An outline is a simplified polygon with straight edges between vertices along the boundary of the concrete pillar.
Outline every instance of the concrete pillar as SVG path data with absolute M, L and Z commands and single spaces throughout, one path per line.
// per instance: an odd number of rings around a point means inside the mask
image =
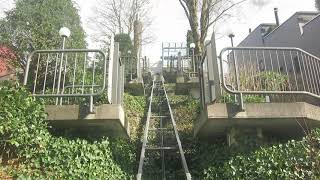
M 112 69 L 112 73 L 111 71 L 112 76 L 110 77 L 113 78 L 109 81 L 112 81 L 112 91 L 111 98 L 112 98 L 110 102 L 113 104 L 119 104 L 119 96 L 120 88 L 119 84 L 120 84 L 119 80 L 120 70 L 121 72 L 119 58 L 120 57 L 119 44 L 120 43 L 116 42 L 114 44 L 114 48 L 113 59 L 112 64 L 109 65 L 109 68 L 111 65 Z M 110 75 L 110 70 L 109 72 L 109 77 Z
M 114 41 L 114 37 L 112 36 L 110 41 L 109 58 L 108 74 L 108 78 L 107 82 L 108 84 L 107 88 L 108 98 L 109 103 L 113 104 L 113 84 L 114 75 L 113 71 L 114 67 L 114 60 L 115 52 L 114 47 L 115 49 Z
M 177 62 L 177 66 L 178 74 L 182 74 L 182 61 L 181 52 L 178 53 Z
M 233 145 L 237 145 L 238 144 L 236 140 L 237 131 L 235 127 L 232 127 L 228 130 L 227 135 L 227 142 L 229 147 Z
M 208 47 L 211 49 L 207 49 L 208 55 L 208 64 L 209 70 L 208 68 L 209 74 L 209 81 L 210 87 L 209 85 L 210 95 L 210 100 L 213 101 L 214 101 L 220 97 L 221 97 L 221 90 L 219 68 L 218 62 L 218 58 L 216 50 L 215 34 L 213 31 L 211 39 L 211 45 Z M 211 67 L 213 68 L 210 68 Z
M 250 128 L 236 127 L 231 127 L 231 128 L 227 130 L 227 138 L 228 146 L 232 146 L 241 144 L 244 137 L 249 136 L 250 136 L 256 139 L 263 139 L 263 133 L 262 128 L 258 127 L 254 128 Z
M 179 83 L 184 83 L 184 78 L 182 68 L 182 59 L 180 51 L 178 54 L 177 61 L 177 75 L 176 82 Z
M 121 67 L 119 62 L 118 70 L 119 68 L 117 82 L 118 83 L 117 94 L 117 104 L 122 104 L 123 99 L 124 87 L 124 63 L 122 63 Z
M 137 81 L 142 80 L 141 65 L 140 59 L 142 52 L 142 23 L 139 21 L 138 16 L 137 17 L 134 23 L 134 47 L 137 59 Z
M 258 128 L 256 129 L 257 131 L 257 137 L 261 139 L 263 139 L 263 133 L 262 128 Z

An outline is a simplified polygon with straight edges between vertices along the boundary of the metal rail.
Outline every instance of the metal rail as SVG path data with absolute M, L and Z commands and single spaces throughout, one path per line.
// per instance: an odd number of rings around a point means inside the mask
M 105 55 L 102 51 L 94 49 L 59 49 L 55 50 L 37 50 L 31 53 L 28 58 L 24 80 L 24 85 L 31 86 L 32 95 L 36 97 L 56 97 L 56 105 L 62 105 L 62 98 L 69 97 L 90 97 L 90 112 L 93 112 L 93 97 L 102 94 L 106 89 L 107 60 Z M 72 90 L 66 93 L 65 88 L 72 88 Z M 90 91 L 87 91 L 88 87 L 90 87 Z M 76 87 L 78 91 L 74 91 Z
M 180 157 L 182 168 L 184 171 L 186 180 L 191 180 L 191 175 L 189 171 L 180 139 L 178 133 L 172 111 L 166 91 L 164 87 L 163 78 L 160 80 L 156 80 L 156 77 L 153 81 L 147 117 L 146 124 L 144 132 L 143 141 L 140 158 L 138 171 L 137 176 L 137 180 L 142 180 L 144 166 L 147 162 L 146 151 L 160 151 L 161 165 L 161 172 L 162 179 L 166 179 L 166 155 L 167 157 L 170 151 L 178 150 Z M 155 136 L 158 137 L 159 135 L 159 140 L 158 145 L 153 145 L 151 137 L 149 137 L 151 132 L 156 133 Z M 170 137 L 174 139 L 174 143 L 169 145 L 168 133 L 170 136 L 170 132 L 173 132 Z M 154 110 L 158 110 L 157 115 L 153 116 Z M 157 127 L 150 128 L 150 126 L 159 126 Z M 157 125 L 156 121 L 160 121 Z M 171 126 L 167 127 L 169 123 Z M 152 175 L 155 176 L 155 174 Z
M 229 47 L 223 49 L 220 54 L 219 60 L 220 74 L 223 88 L 229 93 L 240 95 L 240 102 L 242 102 L 241 95 L 246 94 L 255 95 L 268 94 L 307 95 L 315 98 L 320 99 L 320 59 L 317 57 L 299 48 L 279 47 Z
M 125 76 L 127 79 L 128 80 L 132 81 L 132 80 L 137 78 L 137 58 L 133 56 L 121 56 L 121 60 L 125 65 Z

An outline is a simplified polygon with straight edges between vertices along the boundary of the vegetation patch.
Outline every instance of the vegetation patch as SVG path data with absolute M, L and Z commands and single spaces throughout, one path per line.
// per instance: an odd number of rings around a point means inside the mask
M 123 139 L 99 138 L 85 137 L 86 138 L 70 137 L 56 137 L 49 133 L 47 125 L 45 121 L 46 116 L 43 106 L 43 102 L 34 98 L 23 88 L 17 84 L 10 83 L 6 82 L 0 86 L 0 99 L 1 103 L 0 114 L 0 130 L 1 164 L 1 172 L 2 176 L 10 176 L 14 178 L 26 179 L 24 178 L 51 179 L 133 179 L 136 168 L 136 144 Z M 136 108 L 131 110 L 132 113 L 142 109 L 142 113 L 144 108 L 136 104 L 129 106 Z M 131 100 L 130 103 L 135 103 Z
M 285 141 L 278 139 L 270 139 L 266 138 L 261 140 L 254 137 L 248 136 L 242 137 L 240 145 L 230 147 L 226 144 L 226 140 L 217 138 L 210 142 L 201 141 L 193 136 L 193 122 L 198 120 L 200 111 L 200 101 L 187 96 L 178 96 L 174 95 L 169 98 L 174 112 L 174 116 L 179 130 L 179 133 L 189 168 L 193 177 L 197 179 L 278 179 L 320 179 L 320 129 L 314 131 L 301 140 L 295 140 Z M 253 102 L 259 102 L 259 96 L 252 96 Z

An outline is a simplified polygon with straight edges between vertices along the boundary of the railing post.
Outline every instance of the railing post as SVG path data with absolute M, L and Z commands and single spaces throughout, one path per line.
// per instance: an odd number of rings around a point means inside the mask
M 23 85 L 27 85 L 27 83 L 29 71 L 31 58 L 33 54 L 30 54 L 28 58 L 27 56 L 27 62 L 25 70 L 24 79 Z
M 94 113 L 93 100 L 93 96 L 90 96 L 89 112 L 91 113 Z
M 181 75 L 182 75 L 182 61 L 181 52 L 179 52 L 178 55 L 177 60 L 177 64 L 178 74 Z
M 232 53 L 234 60 L 235 75 L 236 81 L 237 91 L 240 91 L 240 81 L 239 72 L 237 60 L 235 50 L 233 50 Z M 241 111 L 243 111 L 244 110 L 243 95 L 242 93 L 238 93 L 240 94 L 235 96 L 237 96 L 237 101 L 239 105 Z

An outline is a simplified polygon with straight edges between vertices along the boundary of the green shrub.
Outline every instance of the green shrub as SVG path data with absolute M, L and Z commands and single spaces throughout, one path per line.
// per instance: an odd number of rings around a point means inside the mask
M 240 90 L 245 91 L 251 90 L 254 91 L 279 91 L 288 89 L 289 83 L 288 79 L 289 80 L 288 76 L 277 72 L 269 71 L 261 72 L 256 74 L 255 77 L 250 76 L 250 73 L 244 70 L 242 71 L 241 71 L 239 76 L 240 84 Z M 265 97 L 260 95 L 248 95 L 244 94 L 243 97 L 243 101 L 246 103 L 260 103 L 265 102 Z M 224 103 L 235 103 L 235 95 L 229 94 L 224 92 L 224 93 L 217 102 Z M 231 77 L 231 82 L 235 81 L 235 77 Z
M 261 103 L 265 102 L 265 97 L 257 95 L 243 95 L 243 99 L 244 103 Z M 233 95 L 225 93 L 225 94 L 222 95 L 217 101 L 217 102 L 222 103 L 234 103 L 232 104 L 236 103 L 235 95 Z
M 5 82 L 0 85 L 0 100 L 1 104 L 0 113 L 0 145 L 2 149 L 5 149 L 5 152 L 1 152 L 7 156 L 2 158 L 20 157 L 24 155 L 25 149 L 36 148 L 40 148 L 46 146 L 49 140 L 49 134 L 46 129 L 47 125 L 44 121 L 46 116 L 41 101 L 36 101 L 33 97 L 29 96 L 28 92 L 16 83 L 9 82 Z
M 142 119 L 143 119 L 145 114 L 144 114 L 146 106 L 147 106 L 146 97 L 142 96 L 133 96 L 127 93 L 125 93 L 124 96 L 124 108 L 126 113 L 126 117 L 129 122 L 130 126 L 130 135 L 132 140 L 136 140 L 140 138 L 141 137 L 137 137 L 140 136 L 143 130 L 142 129 L 143 124 L 144 126 Z
M 191 99 L 187 96 L 170 96 L 169 98 L 179 132 L 189 169 L 194 179 L 258 179 L 315 179 L 320 178 L 320 129 L 316 130 L 310 135 L 299 141 L 294 140 L 287 142 L 282 142 L 278 139 L 269 139 L 265 136 L 262 140 L 251 135 L 245 136 L 238 139 L 239 145 L 232 147 L 227 146 L 225 137 L 212 139 L 209 142 L 201 141 L 193 137 L 193 129 L 192 122 L 199 120 L 199 105 L 196 100 Z M 259 102 L 262 97 L 256 96 L 252 96 L 252 102 Z M 232 102 L 231 97 L 229 97 Z
M 1 104 L 0 113 L 0 124 L 1 148 L 2 160 L 18 159 L 15 162 L 19 164 L 19 168 L 13 168 L 8 172 L 13 176 L 22 179 L 30 178 L 45 179 L 114 179 L 128 179 L 133 177 L 133 170 L 135 167 L 135 154 L 132 150 L 136 147 L 126 140 L 105 138 L 93 140 L 80 139 L 76 137 L 72 138 L 55 137 L 49 133 L 45 119 L 46 117 L 42 103 L 34 98 L 23 88 L 16 84 L 8 83 L 0 85 L 0 100 Z
M 314 179 L 319 178 L 319 172 L 320 168 L 319 163 L 320 157 L 319 153 L 320 137 L 319 129 L 300 141 L 295 141 L 293 140 L 283 144 L 274 145 L 270 147 L 262 147 L 250 153 L 233 156 L 228 160 L 218 166 L 212 165 L 204 170 L 204 179 L 217 179 L 213 177 L 229 179 Z M 312 137 L 317 140 L 317 146 L 312 146 L 308 140 L 308 139 Z M 312 155 L 311 151 L 317 152 Z
M 256 78 L 256 82 L 260 84 L 261 88 L 261 90 L 271 91 L 275 91 L 278 90 L 278 91 L 282 90 L 286 90 L 286 89 L 288 86 L 288 79 L 289 79 L 287 75 L 285 75 L 275 72 L 269 71 L 265 71 L 267 72 L 262 72 L 258 74 Z

